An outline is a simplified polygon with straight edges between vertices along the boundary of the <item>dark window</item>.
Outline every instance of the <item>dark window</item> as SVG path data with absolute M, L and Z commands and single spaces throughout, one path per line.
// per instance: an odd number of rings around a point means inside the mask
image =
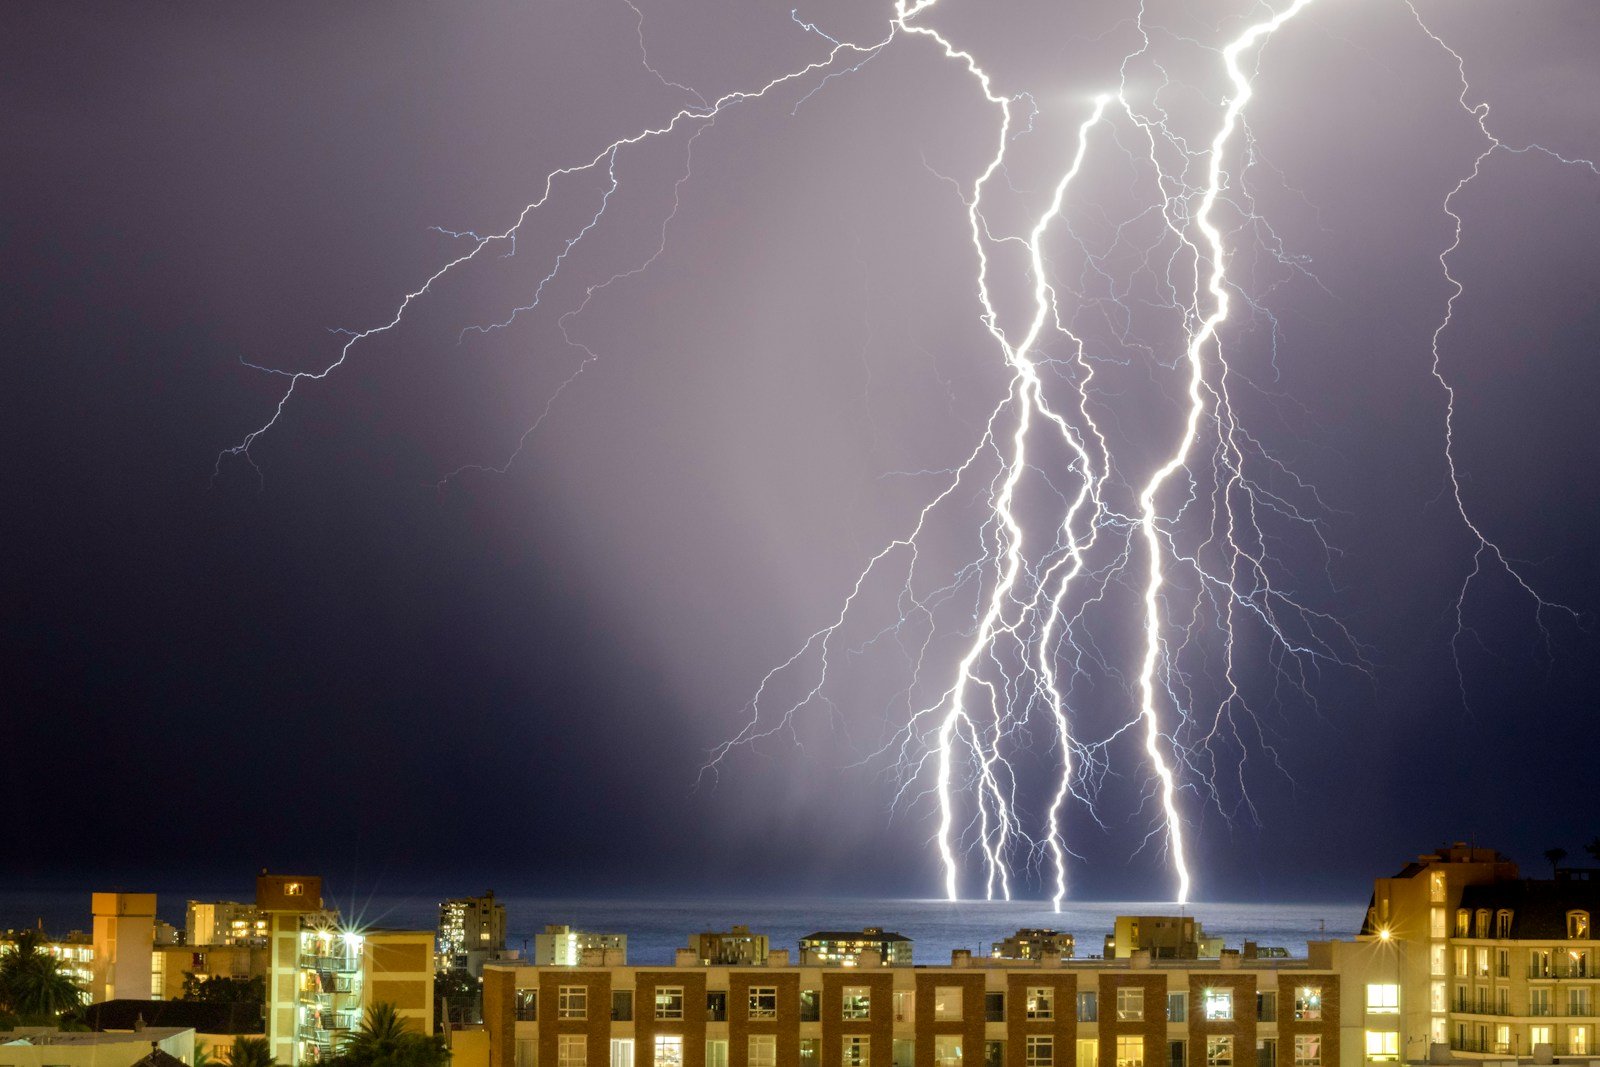
M 1005 994 L 998 992 L 986 992 L 985 997 L 985 1017 L 987 1022 L 1005 1022 Z

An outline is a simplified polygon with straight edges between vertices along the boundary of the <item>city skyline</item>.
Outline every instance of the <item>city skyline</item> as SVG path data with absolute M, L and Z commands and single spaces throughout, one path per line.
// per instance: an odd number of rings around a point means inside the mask
M 17 144 L 4 266 L 13 394 L 0 436 L 8 471 L 4 690 L 11 746 L 59 776 L 8 811 L 6 890 L 232 884 L 223 871 L 316 870 L 353 896 L 500 887 L 521 895 L 932 898 L 1171 900 L 1192 875 L 1191 902 L 1342 899 L 1424 848 L 1477 840 L 1537 872 L 1552 845 L 1579 859 L 1600 828 L 1582 800 L 1597 708 L 1596 448 L 1584 429 L 1600 387 L 1598 98 L 1600 13 L 1582 4 L 1174 4 L 1008 5 L 985 22 L 956 0 L 895 20 L 895 7 L 617 3 L 560 7 L 174 9 L 161 21 L 110 4 L 6 17 L 7 123 Z M 1163 488 L 1154 480 L 1185 422 L 1184 346 L 1211 367 L 1200 426 L 1215 434 Z M 1202 264 L 1211 201 L 1223 219 L 1235 318 L 1201 321 Z M 1008 462 L 1012 426 L 1077 401 L 1072 433 Z M 1227 151 L 1253 165 L 1205 178 L 1202 150 L 1246 85 L 1255 90 Z M 1034 611 L 1072 554 L 1079 543 L 1091 583 L 1067 611 Z M 937 721 L 971 733 L 968 779 L 946 789 Z M 924 529 L 919 516 L 969 455 L 996 466 L 950 490 L 956 511 Z M 1243 50 L 1250 82 L 1227 82 L 1223 47 L 1291 10 L 1295 19 Z M 912 23 L 969 45 L 995 85 L 993 98 Z M 916 522 L 922 576 L 872 569 Z M 996 142 L 1003 152 L 976 247 L 968 211 Z M 1005 579 L 1012 469 L 1020 543 L 1048 546 Z M 1062 330 L 1025 344 L 1036 279 Z M 960 701 L 998 691 L 991 745 Z M 1165 536 L 1169 569 L 1157 596 L 1141 552 Z M 513 241 L 485 244 L 544 193 L 551 197 Z M 974 247 L 994 255 L 992 337 Z M 1013 383 L 1040 369 L 1049 384 L 1007 408 Z M 1173 126 L 1135 152 L 1157 100 Z M 1081 475 L 1094 510 L 1067 510 Z

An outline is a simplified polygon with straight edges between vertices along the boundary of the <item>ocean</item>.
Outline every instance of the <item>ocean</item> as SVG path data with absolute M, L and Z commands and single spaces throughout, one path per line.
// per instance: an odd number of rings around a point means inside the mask
M 968 949 L 985 956 L 991 944 L 1023 927 L 1053 928 L 1075 934 L 1078 956 L 1098 954 L 1117 914 L 1174 914 L 1172 903 L 1128 902 L 1065 903 L 1058 914 L 1047 902 L 1003 902 L 884 899 L 675 898 L 618 900 L 562 899 L 496 894 L 508 911 L 508 948 L 531 948 L 532 936 L 551 923 L 568 924 L 579 930 L 627 934 L 629 964 L 668 965 L 693 933 L 743 924 L 768 937 L 772 947 L 794 950 L 800 937 L 819 930 L 850 930 L 875 925 L 911 938 L 915 963 L 948 964 L 952 949 Z M 1347 901 L 1334 904 L 1194 904 L 1184 910 L 1198 919 L 1207 933 L 1236 948 L 1246 939 L 1303 956 L 1307 941 L 1354 937 L 1362 919 L 1364 905 Z M 91 928 L 89 892 L 0 890 L 0 928 L 32 926 L 39 920 L 52 936 Z M 337 906 L 347 921 L 366 926 L 432 929 L 437 925 L 438 895 L 388 893 L 352 897 L 331 895 L 327 903 Z M 185 893 L 158 893 L 158 914 L 169 922 L 183 926 Z M 250 899 L 248 891 L 203 895 L 201 899 Z

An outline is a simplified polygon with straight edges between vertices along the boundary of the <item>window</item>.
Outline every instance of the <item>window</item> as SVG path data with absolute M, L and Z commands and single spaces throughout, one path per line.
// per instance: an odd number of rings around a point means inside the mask
M 1000 992 L 986 992 L 984 998 L 985 1022 L 1005 1022 L 1005 994 Z
M 820 996 L 816 990 L 800 990 L 800 1022 L 820 1022 Z
M 586 1067 L 587 1057 L 587 1037 L 583 1035 L 564 1035 L 558 1035 L 558 1067 Z
M 934 991 L 934 1019 L 940 1021 L 959 1021 L 962 1017 L 962 989 L 958 987 L 936 987 Z
M 516 988 L 514 996 L 514 1016 L 517 1021 L 537 1021 L 537 988 Z
M 1077 996 L 1077 1017 L 1079 1022 L 1094 1022 L 1098 1020 L 1097 992 L 1080 992 Z
M 706 993 L 706 1017 L 708 1021 L 722 1022 L 727 1020 L 728 993 L 724 991 L 711 990 Z
M 614 1021 L 631 1021 L 633 1017 L 633 1009 L 634 997 L 633 990 L 613 990 L 611 1016 Z
M 1495 1028 L 1495 1034 L 1493 1051 L 1497 1053 L 1508 1053 L 1511 1049 L 1511 1027 L 1507 1024 L 1498 1024 Z
M 682 986 L 662 986 L 655 990 L 655 1020 L 683 1020 L 684 990 Z
M 1228 1021 L 1233 1019 L 1233 994 L 1231 989 L 1205 989 L 1202 995 L 1203 1018 L 1210 1021 Z
M 1005 1042 L 1001 1040 L 989 1040 L 984 1043 L 984 1067 L 1003 1067 L 1005 1060 Z
M 1029 987 L 1026 991 L 1026 1010 L 1025 1015 L 1028 1020 L 1049 1020 L 1053 1018 L 1053 990 L 1049 987 Z
M 1447 974 L 1446 963 L 1446 947 L 1442 944 L 1430 946 L 1430 974 L 1436 977 L 1442 977 Z
M 1442 939 L 1446 937 L 1448 924 L 1446 909 L 1442 907 L 1433 907 L 1430 911 L 1430 934 L 1433 939 Z
M 1586 1016 L 1591 1014 L 1591 999 L 1589 987 L 1569 987 L 1569 1006 L 1568 1014 L 1574 1016 Z
M 1490 913 L 1488 909 L 1480 909 L 1475 912 L 1474 936 L 1478 938 L 1487 938 L 1489 934 Z
M 1500 948 L 1496 950 L 1496 977 L 1510 977 L 1510 950 L 1505 948 Z
M 728 1067 L 728 1041 L 721 1039 L 708 1039 L 706 1043 L 706 1054 L 705 1067 Z M 614 1039 L 614 1046 L 623 1043 Z M 620 1067 L 614 1062 L 612 1067 Z
M 1395 1031 L 1378 1031 L 1368 1030 L 1365 1034 L 1365 1046 L 1367 1060 L 1386 1061 L 1399 1060 L 1399 1034 Z
M 1588 911 L 1575 910 L 1567 913 L 1567 938 L 1572 939 L 1590 939 L 1590 918 Z
M 1433 871 L 1430 876 L 1430 902 L 1435 903 L 1443 903 L 1446 899 L 1447 885 L 1445 873 L 1441 871 Z
M 1276 1007 L 1277 995 L 1275 991 L 1262 991 L 1257 993 L 1257 1016 L 1258 1022 L 1273 1022 L 1277 1021 Z
M 1078 1038 L 1077 1045 L 1075 1067 L 1098 1067 L 1099 1061 L 1099 1041 L 1094 1038 Z
M 662 1035 L 655 1036 L 654 1045 L 654 1067 L 683 1067 L 683 1035 Z
M 799 1061 L 800 1067 L 819 1067 L 820 1061 L 820 1038 L 801 1038 L 799 1042 Z
M 1552 977 L 1551 966 L 1551 955 L 1549 950 L 1534 949 L 1529 951 L 1529 978 L 1545 978 Z
M 1469 973 L 1469 960 L 1467 948 L 1458 946 L 1455 950 L 1454 955 L 1454 974 L 1459 977 L 1466 977 Z
M 1455 937 L 1469 937 L 1470 919 L 1470 912 L 1466 909 L 1460 909 L 1456 912 L 1455 923 Z
M 517 1039 L 516 1044 L 514 1067 L 536 1067 L 538 1039 Z
M 1316 1034 L 1301 1034 L 1294 1037 L 1294 1067 L 1321 1067 L 1321 1036 Z
M 776 1067 L 776 1035 L 749 1035 L 748 1040 L 748 1067 Z
M 1475 957 L 1476 963 L 1475 973 L 1478 978 L 1487 978 L 1490 972 L 1489 965 L 1489 949 L 1486 947 L 1480 947 L 1476 949 Z
M 1552 1014 L 1551 1005 L 1551 990 L 1547 987 L 1529 988 L 1529 1014 L 1537 1017 L 1548 1016 Z
M 1142 1021 L 1144 1017 L 1143 1006 L 1143 990 L 1139 988 L 1121 988 L 1117 990 L 1116 1007 L 1116 1017 L 1118 1022 Z
M 1496 914 L 1495 938 L 1500 939 L 1510 939 L 1511 933 L 1512 911 L 1505 909 L 1501 909 Z
M 564 985 L 558 988 L 558 1018 L 580 1020 L 587 1018 L 587 987 Z
M 1509 1001 L 1509 988 L 1504 986 L 1496 988 L 1496 1009 L 1499 1014 L 1506 1015 L 1510 1014 Z
M 1026 1037 L 1025 1067 L 1054 1067 L 1054 1048 L 1053 1037 L 1048 1035 L 1038 1035 Z
M 749 1019 L 777 1019 L 777 992 L 776 987 L 768 986 L 753 986 L 749 988 L 748 1015 Z
M 1590 1051 L 1589 1029 L 1588 1025 L 1573 1025 L 1568 1028 L 1568 1054 L 1576 1056 L 1588 1056 Z
M 957 1035 L 936 1035 L 934 1039 L 934 1057 L 935 1067 L 962 1067 L 963 1054 L 961 1037 Z
M 1167 1021 L 1178 1023 L 1184 1022 L 1186 1017 L 1187 995 L 1183 993 L 1169 993 L 1167 997 Z
M 1296 989 L 1294 1011 L 1294 1020 L 1299 1021 L 1319 1021 L 1322 1017 L 1322 988 L 1318 986 L 1304 986 Z
M 1144 1042 L 1142 1036 L 1118 1035 L 1116 1039 L 1116 1067 L 1144 1067 Z
M 870 1038 L 863 1035 L 847 1035 L 843 1038 L 842 1047 L 842 1067 L 870 1067 L 869 1052 L 869 1047 Z
M 865 1020 L 870 1018 L 870 987 L 848 986 L 843 988 L 842 1007 L 842 1018 L 846 1020 Z
M 298 882 L 286 882 L 283 887 L 284 896 L 302 896 L 304 893 L 304 887 L 302 883 Z
M 1552 1027 L 1548 1025 L 1530 1026 L 1530 1050 L 1542 1044 L 1547 1045 L 1552 1044 Z
M 1366 1003 L 1368 1013 L 1399 1013 L 1399 986 L 1395 984 L 1368 984 L 1366 988 Z
M 1567 961 L 1565 977 L 1590 977 L 1589 962 L 1589 949 L 1567 951 Z
M 1234 1045 L 1232 1035 L 1211 1035 L 1206 1037 L 1206 1061 L 1207 1067 L 1232 1067 L 1234 1060 Z
M 893 1021 L 902 1023 L 911 1021 L 914 1016 L 914 1009 L 915 995 L 913 991 L 907 990 L 894 990 L 892 999 Z

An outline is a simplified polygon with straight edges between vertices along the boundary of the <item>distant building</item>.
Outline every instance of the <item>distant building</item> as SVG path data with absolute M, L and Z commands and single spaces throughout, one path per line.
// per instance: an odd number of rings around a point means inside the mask
M 191 900 L 187 904 L 186 943 L 191 946 L 228 945 L 266 945 L 268 937 L 268 925 L 264 913 L 253 904 L 231 901 L 204 902 Z
M 0 1032 L 0 1060 L 11 1067 L 131 1067 L 142 1063 L 149 1067 L 175 1067 L 193 1062 L 195 1033 L 191 1028 L 146 1026 L 136 1033 L 84 1032 L 64 1032 L 55 1028 L 29 1027 Z
M 484 962 L 504 954 L 506 934 L 506 914 L 504 906 L 496 902 L 493 892 L 489 891 L 482 896 L 449 900 L 440 904 L 437 943 L 438 966 L 442 969 L 464 970 L 476 977 L 480 976 Z
M 1024 928 L 1002 941 L 993 942 L 990 957 L 996 959 L 1021 960 L 1039 960 L 1051 955 L 1066 958 L 1074 957 L 1075 941 L 1073 934 L 1050 929 Z
M 191 975 L 198 980 L 217 978 L 245 979 L 266 976 L 268 968 L 268 950 L 265 945 L 239 944 L 216 944 L 212 945 L 178 945 L 156 946 L 152 960 L 152 999 L 175 1000 L 183 995 L 185 980 Z
M 764 965 L 768 959 L 769 941 L 767 935 L 753 934 L 747 925 L 734 925 L 728 932 L 701 932 L 692 938 L 689 947 L 695 950 L 698 962 L 708 965 Z
M 94 982 L 94 948 L 90 936 L 82 930 L 74 930 L 61 939 L 40 942 L 39 947 L 53 956 L 60 962 L 61 967 L 82 989 L 85 1003 L 89 1003 Z M 0 933 L 0 955 L 14 950 L 19 931 L 9 930 Z
M 890 966 L 910 966 L 912 962 L 912 941 L 898 933 L 886 932 L 880 927 L 867 927 L 860 931 L 819 931 L 802 938 L 799 943 L 800 962 L 804 965 L 853 965 L 865 962 L 864 955 L 875 951 L 877 961 Z
M 1106 958 L 1128 959 L 1136 952 L 1146 952 L 1154 960 L 1191 960 L 1219 958 L 1222 950 L 1222 939 L 1207 936 L 1196 919 L 1191 916 L 1170 916 L 1145 915 L 1141 916 L 1116 916 L 1114 933 L 1106 938 L 1104 954 Z
M 618 966 L 626 964 L 627 938 L 624 934 L 575 931 L 568 925 L 552 924 L 546 926 L 543 933 L 535 935 L 533 963 L 539 966 L 576 966 L 585 965 Z

